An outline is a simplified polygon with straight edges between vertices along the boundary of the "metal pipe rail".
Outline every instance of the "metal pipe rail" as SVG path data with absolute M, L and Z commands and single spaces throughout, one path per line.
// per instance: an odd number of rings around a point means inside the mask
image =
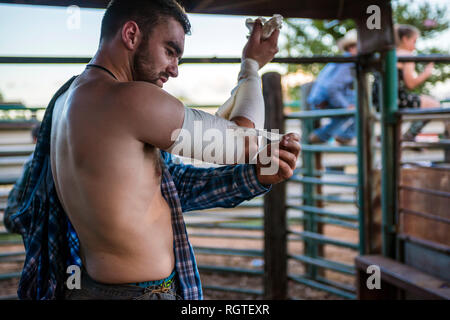
M 290 254 L 289 258 L 303 263 L 326 269 L 345 274 L 354 276 L 356 273 L 354 266 L 343 263 L 321 258 L 313 258 L 308 256 L 302 255 L 296 255 Z
M 250 230 L 262 231 L 264 227 L 260 226 L 249 226 L 240 224 L 224 223 L 212 224 L 214 223 L 186 223 L 186 227 L 189 228 L 206 228 L 204 229 L 219 228 L 225 230 L 247 230 L 252 231 Z
M 437 120 L 450 119 L 450 108 L 434 108 L 432 109 L 401 109 L 396 113 L 399 118 L 403 121 L 422 120 Z
M 42 57 L 34 56 L 36 57 L 24 56 L 21 57 L 17 56 L 0 56 L 0 64 L 84 64 L 89 63 L 92 57 Z M 296 57 L 275 58 L 271 61 L 274 63 L 295 64 L 325 63 L 330 62 L 341 63 L 356 62 L 358 61 L 357 57 L 337 56 L 313 56 L 311 57 L 304 57 L 294 58 Z M 199 58 L 193 57 L 191 58 L 183 58 L 180 60 L 180 64 L 192 63 L 199 64 L 236 63 L 240 63 L 242 58 L 225 58 L 211 57 Z
M 228 292 L 241 293 L 252 295 L 262 296 L 265 293 L 261 290 L 258 290 L 246 289 L 231 287 L 225 287 L 209 285 L 202 285 L 202 288 L 205 290 L 211 290 Z
M 285 119 L 312 119 L 328 117 L 332 117 L 351 116 L 356 114 L 355 110 L 353 109 L 342 108 L 339 108 L 335 109 L 331 109 L 311 110 L 305 111 L 293 112 L 287 115 L 285 115 Z
M 309 215 L 303 215 L 298 217 L 299 220 L 306 222 L 313 220 L 318 223 L 333 225 L 334 225 L 350 229 L 355 229 L 355 230 L 359 229 L 359 225 L 356 223 L 347 222 L 346 220 L 336 219 L 338 218 L 333 218 L 318 216 L 312 217 Z M 289 205 L 288 204 L 287 209 L 292 209 L 299 210 L 296 208 L 292 208 L 294 207 Z
M 93 57 L 53 57 L 7 56 L 2 56 L 0 59 L 0 64 L 82 64 L 90 62 Z M 289 64 L 301 64 L 324 63 L 334 62 L 335 63 L 347 63 L 351 62 L 358 63 L 362 59 L 358 56 L 319 56 L 301 57 L 279 57 L 272 60 L 273 63 Z M 442 55 L 418 55 L 416 56 L 400 56 L 397 58 L 399 62 L 421 62 L 450 63 L 450 56 Z M 242 58 L 229 58 L 209 57 L 199 58 L 193 57 L 191 58 L 183 58 L 180 60 L 180 64 L 188 63 L 205 64 L 230 63 L 240 63 Z M 378 57 L 372 57 L 371 62 L 375 63 L 380 61 Z
M 21 272 L 13 272 L 15 273 L 0 274 L 0 281 L 3 280 L 7 280 L 19 278 L 21 276 Z
M 222 255 L 240 256 L 247 257 L 262 257 L 263 255 L 263 250 L 245 249 L 224 248 L 222 247 L 212 247 L 194 246 L 193 248 L 195 252 L 199 254 Z
M 355 188 L 359 187 L 357 183 L 344 182 L 340 181 L 327 181 L 317 178 L 306 177 L 302 177 L 292 176 L 289 180 L 289 182 L 300 183 L 304 183 L 322 185 L 338 186 L 341 187 Z
M 356 204 L 357 200 L 358 199 L 353 198 L 351 199 L 345 198 L 339 197 L 341 196 L 329 195 L 330 196 L 324 195 L 314 195 L 312 200 L 316 200 L 331 203 L 335 203 L 352 204 Z M 306 195 L 300 195 L 296 196 L 292 196 L 292 198 L 303 199 L 305 199 Z
M 332 170 L 327 170 L 313 170 L 312 173 L 314 176 L 333 175 L 343 176 L 355 178 L 356 180 L 357 176 L 356 174 L 352 174 L 346 173 L 342 171 Z M 294 176 L 297 175 L 301 175 L 305 174 L 306 170 L 303 168 L 296 168 L 294 171 Z
M 356 153 L 357 151 L 357 147 L 349 146 L 337 146 L 321 145 L 301 144 L 301 150 L 304 151 L 316 152 L 333 153 Z
M 289 275 L 288 278 L 293 281 L 300 284 L 306 285 L 313 288 L 332 293 L 333 294 L 349 299 L 355 299 L 356 295 L 348 292 L 344 290 L 337 289 L 335 284 L 329 280 L 321 277 L 317 278 L 324 282 L 326 281 L 329 284 L 334 284 L 332 285 L 328 285 L 324 284 L 324 283 L 312 280 L 302 275 Z M 342 286 L 342 283 L 337 285 Z
M 306 231 L 298 232 L 299 231 L 288 230 L 289 235 L 290 234 L 297 235 L 301 238 L 303 239 L 307 238 L 320 243 L 325 244 L 343 247 L 355 250 L 359 250 L 359 244 L 341 240 L 329 237 L 315 233 Z
M 327 217 L 345 220 L 354 221 L 358 221 L 358 215 L 352 214 L 346 214 L 327 210 L 312 206 L 304 205 L 300 206 L 294 205 L 289 205 L 288 208 L 310 213 L 312 213 Z

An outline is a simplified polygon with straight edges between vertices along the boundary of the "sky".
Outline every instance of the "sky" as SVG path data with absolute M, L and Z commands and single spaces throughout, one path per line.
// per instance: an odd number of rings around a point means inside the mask
M 61 7 L 10 5 L 0 5 L 0 56 L 69 56 L 92 57 L 97 50 L 101 20 L 104 10 L 94 9 L 80 9 L 79 25 L 72 9 Z M 84 65 L 35 65 L 31 64 L 21 65 L 4 65 L 0 66 L 0 89 L 6 101 L 21 101 L 28 106 L 45 106 L 55 91 L 70 77 L 83 71 Z M 192 35 L 186 36 L 184 57 L 240 57 L 248 32 L 245 26 L 245 17 L 238 17 L 189 14 L 192 27 Z M 191 103 L 202 104 L 222 104 L 227 98 L 235 85 L 239 68 L 238 64 L 209 65 L 191 64 L 182 64 L 179 69 L 179 76 L 166 83 L 163 89 L 178 97 L 182 97 Z M 261 72 L 272 71 L 285 72 L 285 67 L 271 64 L 264 68 Z
M 0 4 L 0 56 L 69 56 L 92 57 L 97 50 L 101 20 L 104 10 L 96 9 L 79 9 L 58 7 Z M 29 107 L 46 106 L 57 89 L 72 76 L 83 72 L 84 64 L 54 64 L 40 65 L 36 64 L 12 65 L 0 64 L 0 91 L 6 101 L 20 101 Z M 246 16 L 230 16 L 189 14 L 193 34 L 186 37 L 184 57 L 240 57 L 248 32 L 245 23 Z M 239 68 L 238 64 L 207 65 L 201 64 L 182 64 L 179 69 L 179 76 L 166 83 L 164 89 L 189 104 L 222 104 L 228 97 L 235 84 Z M 260 73 L 271 71 L 286 72 L 286 66 L 272 63 L 263 68 Z M 437 95 L 449 97 L 450 93 L 447 86 L 441 86 L 436 89 Z M 429 0 L 430 3 L 450 3 L 450 0 Z M 447 46 L 450 51 L 450 39 Z

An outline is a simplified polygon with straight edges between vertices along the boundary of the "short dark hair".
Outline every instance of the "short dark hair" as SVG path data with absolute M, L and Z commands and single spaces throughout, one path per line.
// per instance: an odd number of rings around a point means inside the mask
M 166 17 L 172 17 L 180 23 L 184 30 L 185 34 L 190 34 L 191 28 L 190 22 L 184 9 L 176 0 L 111 0 L 108 5 L 102 20 L 101 28 L 100 41 L 105 40 L 112 39 L 121 28 L 126 21 L 133 20 L 145 34 L 144 37 L 147 37 L 155 26 L 159 23 L 161 18 Z

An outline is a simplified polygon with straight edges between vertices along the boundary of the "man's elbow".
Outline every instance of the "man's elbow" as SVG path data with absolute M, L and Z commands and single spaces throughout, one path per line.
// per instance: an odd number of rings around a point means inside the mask
M 235 123 L 239 126 L 242 127 L 251 128 L 255 128 L 255 124 L 250 120 L 242 116 L 237 116 L 230 120 Z

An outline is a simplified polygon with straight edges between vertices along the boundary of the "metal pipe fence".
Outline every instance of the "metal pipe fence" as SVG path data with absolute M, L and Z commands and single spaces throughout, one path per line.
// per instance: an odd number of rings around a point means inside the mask
M 370 104 L 362 98 L 367 92 L 366 87 L 358 85 L 359 101 L 357 110 L 340 109 L 326 110 L 302 110 L 279 117 L 283 112 L 278 108 L 278 116 L 270 114 L 269 120 L 275 128 L 283 128 L 287 120 L 299 120 L 301 124 L 302 142 L 302 154 L 301 165 L 287 183 L 272 192 L 276 199 L 247 202 L 219 217 L 213 222 L 187 222 L 191 238 L 206 239 L 248 240 L 264 243 L 264 249 L 238 248 L 194 245 L 194 250 L 198 256 L 220 256 L 250 259 L 255 258 L 264 259 L 263 269 L 231 266 L 199 264 L 199 270 L 204 273 L 235 274 L 261 278 L 263 285 L 261 290 L 205 284 L 205 290 L 225 291 L 269 297 L 286 297 L 286 285 L 280 288 L 280 283 L 289 281 L 325 291 L 341 297 L 353 299 L 356 291 L 351 282 L 343 282 L 328 278 L 326 270 L 352 277 L 355 273 L 354 264 L 326 258 L 324 246 L 331 246 L 359 253 L 366 252 L 366 210 L 374 210 L 368 206 L 367 182 L 370 178 L 371 166 L 370 159 L 371 155 L 366 134 L 375 120 L 369 110 Z M 344 117 L 355 116 L 359 124 L 356 146 L 340 146 L 316 145 L 308 143 L 307 138 L 314 128 L 314 121 L 327 117 Z M 395 155 L 393 128 L 401 121 L 421 119 L 449 119 L 449 111 L 437 110 L 408 110 L 394 111 L 395 117 L 385 112 L 377 118 L 385 124 L 383 128 L 382 149 L 385 164 Z M 90 58 L 76 57 L 0 57 L 0 64 L 73 64 L 89 62 Z M 363 61 L 358 57 L 324 57 L 276 58 L 274 63 L 290 63 L 301 64 L 334 62 L 339 63 L 354 62 L 359 69 Z M 324 168 L 322 155 L 352 156 L 353 165 L 357 167 L 357 174 Z M 450 63 L 450 56 L 416 57 L 393 57 L 392 53 L 386 57 L 374 57 L 370 63 L 387 61 L 392 70 L 394 61 L 404 61 Z M 344 240 L 325 234 L 323 229 L 330 226 L 358 232 L 357 241 Z M 180 63 L 240 63 L 240 58 L 184 58 Z M 0 246 L 21 243 L 20 239 L 5 233 L 0 233 Z M 285 248 L 290 242 L 303 244 L 303 254 L 282 249 L 280 253 L 274 251 L 280 246 Z M 303 274 L 288 272 L 287 262 L 299 263 L 305 267 Z M 264 88 L 266 104 L 268 100 L 267 95 L 280 95 L 280 89 L 266 84 Z M 350 205 L 354 212 L 330 210 L 326 204 Z M 395 196 L 387 196 L 386 192 L 393 189 L 384 184 L 384 202 L 390 206 L 397 201 Z M 11 258 L 21 258 L 23 251 L 9 254 L 0 254 L 0 263 Z M 0 156 L 23 155 L 29 154 L 29 150 L 5 151 Z M 287 186 L 302 186 L 300 194 L 285 194 Z M 358 83 L 364 83 L 369 66 L 363 66 L 358 77 Z M 337 187 L 349 190 L 351 197 L 341 192 L 331 193 L 324 188 Z M 18 278 L 19 272 L 0 274 L 0 280 Z M 4 106 L 0 110 L 8 111 L 25 111 L 21 106 Z M 237 210 L 246 211 L 250 209 L 262 210 L 256 215 L 232 212 Z M 383 230 L 391 232 L 392 225 L 385 222 L 393 217 L 385 216 Z M 425 145 L 439 148 L 448 147 L 448 141 Z M 283 106 L 304 108 L 306 103 L 294 102 Z M 424 147 L 424 144 L 402 142 L 404 147 Z M 396 170 L 390 165 L 385 169 L 384 178 Z M 395 83 L 392 73 L 388 73 L 385 83 Z M 280 256 L 285 258 L 284 272 L 280 272 Z M 0 181 L 4 185 L 12 184 L 16 179 L 11 178 Z M 187 220 L 197 217 L 195 213 L 186 213 Z M 394 95 L 391 91 L 387 104 L 392 105 Z M 277 220 L 281 214 L 286 220 Z M 211 108 L 215 106 L 195 106 Z M 382 212 L 391 210 L 385 207 Z M 216 233 L 226 231 L 234 233 Z M 301 200 L 302 204 L 295 203 Z

